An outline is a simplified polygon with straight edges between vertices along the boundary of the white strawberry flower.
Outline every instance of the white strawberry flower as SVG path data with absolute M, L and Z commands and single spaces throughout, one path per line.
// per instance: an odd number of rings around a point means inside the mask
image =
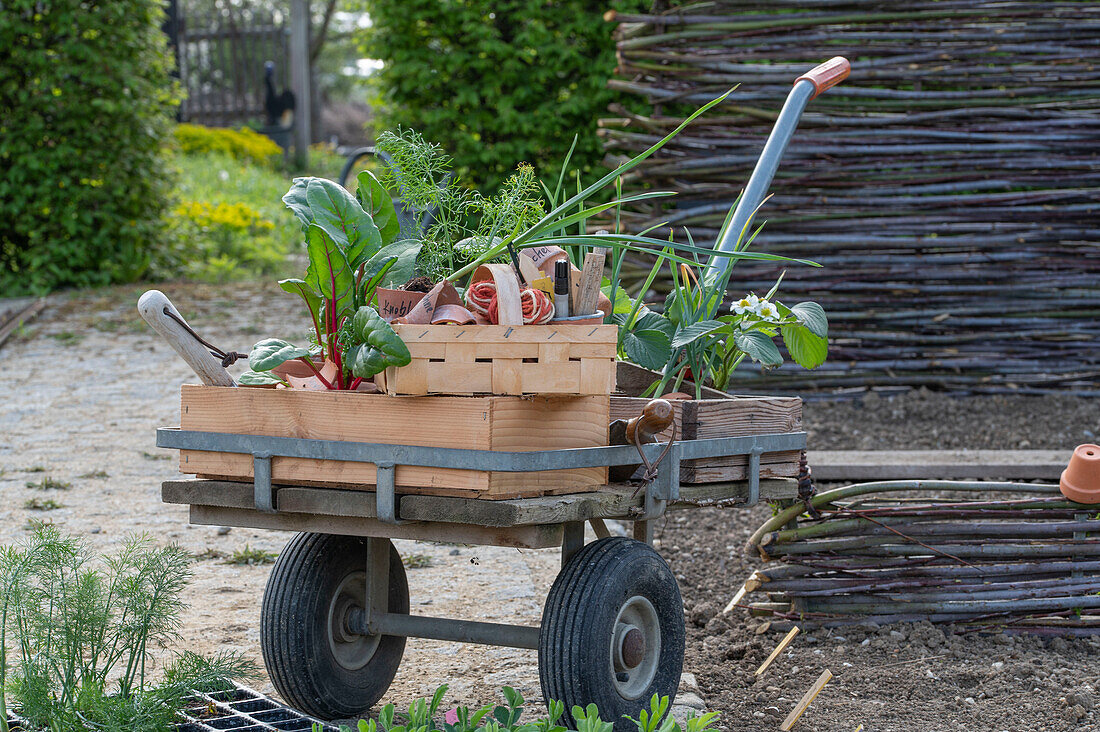
M 761 319 L 774 322 L 779 320 L 779 314 L 777 308 L 770 302 L 766 300 L 759 301 L 754 309 L 754 311 Z
M 743 315 L 747 313 L 755 312 L 759 301 L 757 296 L 753 294 L 748 294 L 731 305 L 731 310 L 738 315 Z

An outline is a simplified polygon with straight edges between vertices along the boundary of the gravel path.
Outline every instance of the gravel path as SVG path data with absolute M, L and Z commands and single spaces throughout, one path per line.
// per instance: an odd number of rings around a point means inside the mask
M 159 540 L 174 541 L 196 555 L 195 580 L 188 591 L 183 645 L 198 652 L 237 649 L 259 660 L 259 606 L 269 567 L 228 565 L 223 558 L 246 546 L 278 553 L 289 534 L 188 525 L 186 508 L 160 503 L 159 482 L 178 475 L 172 453 L 154 448 L 154 427 L 178 423 L 178 386 L 193 379 L 188 369 L 136 314 L 137 287 L 53 297 L 47 311 L 0 350 L 0 544 L 20 540 L 30 519 L 50 520 L 67 532 L 83 536 L 98 550 L 114 549 L 129 532 L 148 532 Z M 920 729 L 1085 729 L 1093 723 L 1092 700 L 1097 644 L 1085 641 L 1042 643 L 1036 640 L 956 639 L 905 627 L 836 637 L 806 637 L 770 680 L 754 683 L 750 672 L 779 638 L 760 634 L 742 618 L 714 616 L 751 568 L 737 552 L 766 511 L 701 511 L 669 522 L 661 547 L 679 576 L 692 625 L 686 670 L 694 672 L 710 707 L 726 713 L 729 729 L 772 729 L 826 662 L 839 677 L 801 721 L 800 729 Z M 898 397 L 806 406 L 811 445 L 830 449 L 1000 447 L 1067 449 L 1100 433 L 1100 413 L 1094 400 L 1012 398 L 956 399 L 920 392 Z M 397 542 L 403 556 L 417 555 L 425 566 L 408 570 L 414 612 L 492 621 L 538 622 L 542 601 L 557 570 L 557 552 Z M 474 705 L 496 700 L 501 684 L 517 686 L 529 699 L 539 699 L 535 652 L 413 640 L 387 699 L 401 705 L 449 682 L 448 700 Z M 269 285 L 236 284 L 228 286 L 172 285 L 162 288 L 198 330 L 219 346 L 241 350 L 267 334 L 305 340 L 296 301 Z M 64 507 L 46 512 L 25 508 L 25 501 L 52 498 Z M 44 491 L 30 486 L 49 478 L 70 487 Z M 256 686 L 271 693 L 266 679 Z M 904 661 L 896 670 L 881 666 Z

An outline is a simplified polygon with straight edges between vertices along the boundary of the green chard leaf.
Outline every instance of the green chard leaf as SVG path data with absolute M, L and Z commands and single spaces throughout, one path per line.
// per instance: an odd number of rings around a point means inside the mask
M 373 277 L 389 259 L 395 259 L 394 264 L 385 275 L 377 286 L 392 287 L 402 285 L 414 276 L 416 262 L 423 245 L 422 240 L 410 239 L 404 239 L 384 246 L 366 262 L 365 271 L 368 278 Z
M 307 228 L 309 224 L 313 222 L 313 215 L 307 199 L 306 191 L 310 178 L 306 177 L 300 177 L 294 179 L 289 190 L 282 198 L 287 207 L 291 210 L 301 223 L 303 230 Z
M 411 355 L 406 345 L 388 324 L 381 317 L 373 307 L 363 306 L 358 309 L 350 321 L 342 340 L 347 348 L 345 362 L 355 377 L 368 378 L 392 366 L 396 367 L 405 366 L 411 362 Z
M 349 265 L 354 269 L 375 254 L 382 246 L 381 234 L 369 215 L 348 191 L 337 183 L 320 178 L 311 178 L 307 184 L 306 197 L 313 216 L 313 224 L 323 229 L 344 252 Z
M 286 385 L 286 382 L 273 375 L 268 372 L 259 372 L 250 370 L 243 373 L 237 380 L 238 384 L 245 386 L 266 386 L 282 384 Z
M 311 289 L 304 280 L 290 278 L 292 279 L 280 280 L 278 283 L 281 289 L 290 294 L 298 295 L 312 312 L 316 313 L 321 303 L 321 298 L 320 294 Z
M 309 263 L 304 281 L 307 287 L 318 293 L 327 301 L 336 302 L 338 312 L 342 312 L 351 304 L 355 282 L 354 272 L 343 251 L 325 230 L 316 224 L 310 224 L 307 231 L 307 252 Z
M 265 372 L 277 367 L 290 360 L 309 356 L 310 352 L 308 348 L 298 347 L 282 339 L 271 338 L 260 341 L 254 345 L 249 355 L 249 367 L 256 372 Z
M 398 216 L 390 194 L 370 171 L 364 170 L 358 174 L 357 181 L 356 200 L 371 217 L 381 236 L 382 245 L 388 245 L 394 242 L 400 231 Z

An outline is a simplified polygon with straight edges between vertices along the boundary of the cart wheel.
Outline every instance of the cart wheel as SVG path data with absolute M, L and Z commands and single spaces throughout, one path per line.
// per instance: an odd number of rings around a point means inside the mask
M 266 586 L 261 613 L 261 646 L 266 668 L 277 691 L 293 707 L 324 720 L 362 715 L 385 694 L 400 664 L 406 641 L 405 637 L 357 635 L 348 629 L 349 610 L 365 607 L 368 541 L 364 538 L 322 534 L 300 533 L 289 542 L 273 569 Z M 409 594 L 406 576 L 399 554 L 389 541 L 385 541 L 389 554 L 389 613 L 409 613 Z
M 682 669 L 685 640 L 682 600 L 676 580 L 666 562 L 648 544 L 623 537 L 608 537 L 587 545 L 573 556 L 555 579 L 544 608 L 539 644 L 540 681 L 545 698 L 563 701 L 567 709 L 595 702 L 603 719 L 613 721 L 617 732 L 635 727 L 621 715 L 635 716 L 654 694 L 673 697 L 677 690 Z

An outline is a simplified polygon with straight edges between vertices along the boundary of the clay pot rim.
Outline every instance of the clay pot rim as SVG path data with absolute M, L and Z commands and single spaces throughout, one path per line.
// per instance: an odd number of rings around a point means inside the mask
M 1066 469 L 1062 472 L 1059 483 L 1060 490 L 1065 497 L 1072 501 L 1087 505 L 1100 504 L 1100 445 L 1086 443 L 1076 447 Z

